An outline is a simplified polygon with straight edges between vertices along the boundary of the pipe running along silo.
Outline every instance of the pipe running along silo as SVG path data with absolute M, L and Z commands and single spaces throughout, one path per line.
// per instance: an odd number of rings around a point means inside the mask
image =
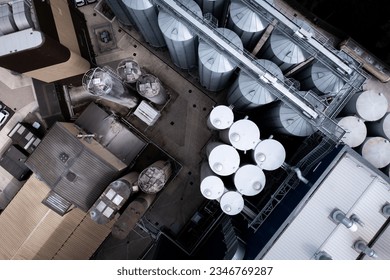
M 230 79 L 237 66 L 235 62 L 230 60 L 227 54 L 211 45 L 200 39 L 198 51 L 199 57 L 199 77 L 201 85 L 210 91 L 218 91 L 223 89 L 227 86 Z M 243 46 L 240 37 L 232 31 L 226 28 L 215 28 L 215 33 L 227 40 L 231 46 L 235 47 L 239 52 L 243 52 Z
M 386 96 L 382 93 L 378 92 L 374 90 L 368 90 L 360 92 L 354 94 L 343 108 L 342 113 L 348 115 L 356 115 L 362 119 L 366 121 L 376 121 L 382 118 L 386 114 L 388 107 L 388 102 Z
M 140 174 L 138 180 L 138 185 L 141 190 L 146 193 L 153 194 L 159 192 L 166 184 L 168 180 L 172 173 L 172 164 L 168 161 L 164 161 L 160 160 L 155 162 L 143 170 Z
M 82 83 L 84 88 L 92 94 L 101 98 L 121 105 L 126 107 L 130 109 L 136 107 L 138 102 L 137 98 L 131 94 L 127 88 L 123 84 L 121 80 L 117 75 L 111 68 L 105 66 L 102 68 L 98 67 L 88 70 L 84 75 L 82 79 Z
M 374 167 L 379 168 L 383 168 L 390 164 L 390 145 L 389 140 L 382 137 L 367 137 L 366 139 L 360 147 L 360 152 L 363 158 L 370 162 Z
M 224 144 L 220 142 L 209 142 L 206 147 L 206 151 L 209 165 L 213 172 L 221 176 L 227 176 L 232 174 L 236 172 L 239 167 L 240 163 L 240 157 L 236 149 L 230 145 Z
M 143 97 L 149 100 L 154 103 L 159 105 L 163 104 L 167 101 L 168 97 L 166 93 L 164 88 L 158 78 L 150 74 L 145 74 L 138 78 L 136 85 L 137 91 L 142 97 Z
M 225 191 L 225 187 L 223 182 L 221 178 L 216 175 L 211 169 L 208 163 L 209 162 L 204 162 L 201 164 L 200 177 L 201 181 L 200 186 L 200 190 L 202 195 L 206 198 L 212 200 L 220 198 Z
M 345 132 L 341 140 L 344 143 L 352 148 L 356 147 L 362 144 L 366 138 L 367 136 L 367 129 L 365 124 L 363 120 L 355 116 L 345 116 L 347 117 L 338 118 L 337 120 L 338 126 L 340 126 Z
M 301 46 L 286 35 L 285 35 L 280 31 L 276 29 L 271 34 L 257 56 L 260 58 L 264 58 L 272 61 L 279 66 L 282 71 L 284 72 L 296 65 L 308 59 L 310 56 Z M 313 29 L 305 22 L 300 20 L 296 20 L 296 23 L 302 28 L 308 32 L 313 34 Z
M 276 97 L 271 93 L 267 87 L 263 85 L 260 81 L 257 81 L 242 70 L 241 70 L 238 77 L 234 83 L 230 88 L 227 94 L 227 100 L 228 104 L 233 105 L 235 110 L 242 110 L 242 111 L 251 109 L 267 104 L 276 100 Z M 271 61 L 263 59 L 259 59 L 252 62 L 257 65 L 271 74 L 279 80 L 284 82 L 284 77 L 282 72 L 278 66 Z
M 262 169 L 271 171 L 281 167 L 284 162 L 286 157 L 286 153 L 285 149 L 282 144 L 278 141 L 273 139 L 265 139 L 258 143 L 255 148 L 252 154 L 253 159 L 258 166 Z
M 241 38 L 243 45 L 248 51 L 252 51 L 260 39 L 263 33 L 268 26 L 268 22 L 261 16 L 256 12 L 252 10 L 245 4 L 238 0 L 232 0 L 229 11 L 229 19 L 227 23 L 227 28 L 232 30 Z
M 367 129 L 368 133 L 368 135 L 373 136 L 380 136 L 385 138 L 390 139 L 390 112 L 387 112 L 382 118 L 377 121 L 373 122 L 366 122 Z
M 158 10 L 156 6 L 149 0 L 122 0 L 124 4 L 125 4 L 133 22 L 134 22 L 138 30 L 142 35 L 146 42 L 148 42 L 151 46 L 156 47 L 161 47 L 165 46 L 165 41 L 160 29 L 158 25 Z
M 175 17 L 163 10 L 161 10 L 158 16 L 158 21 L 159 27 L 162 32 L 173 63 L 181 69 L 191 69 L 197 65 L 197 45 L 198 47 L 197 35 L 178 18 Z M 192 0 L 179 0 L 178 2 L 184 6 L 188 12 L 192 14 L 196 17 L 202 18 L 202 11 L 196 2 Z
M 236 191 L 228 191 L 223 194 L 219 200 L 220 204 L 220 206 L 223 212 L 228 215 L 236 215 L 238 214 L 243 210 L 244 206 L 244 200 L 242 196 L 243 195 Z
M 229 128 L 233 123 L 234 119 L 234 114 L 231 107 L 223 105 L 218 105 L 212 109 L 208 117 L 207 121 L 207 125 L 209 129 L 216 130 L 221 130 Z
M 142 74 L 142 71 L 140 65 L 133 59 L 129 58 L 123 60 L 118 63 L 117 70 L 116 68 L 117 73 L 125 83 L 130 84 L 134 84 Z
M 260 131 L 257 125 L 253 121 L 246 119 L 242 119 L 233 123 L 229 129 L 223 130 L 219 132 L 220 139 L 236 148 L 237 150 L 246 151 L 254 149 L 257 144 L 259 143 L 260 139 Z
M 254 196 L 260 193 L 263 189 L 266 183 L 266 178 L 264 173 L 259 166 L 251 164 L 247 164 L 240 167 L 234 175 L 234 184 L 238 192 L 246 196 Z

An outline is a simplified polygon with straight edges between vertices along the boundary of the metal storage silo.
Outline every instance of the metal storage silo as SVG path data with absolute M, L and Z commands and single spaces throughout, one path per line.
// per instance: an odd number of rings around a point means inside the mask
M 245 151 L 254 149 L 257 144 L 259 143 L 260 139 L 260 131 L 257 125 L 253 121 L 246 119 L 242 119 L 233 123 L 230 128 L 220 131 L 219 135 L 222 140 L 226 143 L 230 144 L 238 150 Z
M 82 83 L 84 88 L 92 94 L 99 97 L 124 106 L 130 109 L 136 107 L 138 101 L 136 97 L 130 94 L 129 90 L 124 86 L 121 80 L 113 70 L 106 66 L 102 68 L 98 67 L 88 70 L 84 75 L 82 79 Z
M 152 2 L 148 0 L 122 0 L 124 4 L 125 4 L 133 22 L 134 22 L 137 28 L 147 42 L 154 47 L 161 47 L 165 46 L 164 38 L 158 25 L 158 10 L 156 6 L 152 4 Z
M 128 10 L 122 0 L 105 0 L 105 2 L 109 7 L 116 17 L 119 22 L 127 26 L 131 26 L 136 24 L 133 22 Z
M 257 165 L 262 169 L 271 171 L 281 167 L 284 162 L 286 157 L 286 153 L 285 149 L 282 144 L 278 141 L 273 139 L 265 139 L 256 145 L 255 149 L 252 153 L 253 158 Z
M 138 78 L 136 85 L 137 91 L 142 97 L 146 98 L 156 104 L 163 104 L 166 102 L 168 97 L 161 83 L 158 78 L 150 74 L 145 74 Z
M 268 27 L 268 22 L 261 16 L 256 12 L 252 10 L 245 4 L 240 1 L 236 0 L 232 0 L 231 3 L 229 13 L 229 19 L 227 25 L 227 27 L 235 32 L 241 39 L 244 46 L 248 51 L 252 51 L 260 39 L 264 30 Z
M 239 192 L 235 191 L 227 191 L 221 196 L 220 201 L 220 206 L 223 212 L 228 215 L 236 215 L 240 213 L 243 210 L 244 206 L 244 200 L 242 196 Z
M 227 176 L 232 174 L 236 172 L 239 167 L 240 161 L 240 157 L 236 149 L 230 145 L 224 144 L 220 142 L 211 142 L 206 146 L 206 150 L 208 158 L 208 162 L 210 167 L 215 174 L 222 176 Z
M 198 51 L 199 57 L 199 77 L 201 85 L 205 87 L 208 91 L 218 91 L 224 89 L 228 84 L 229 80 L 237 66 L 237 64 L 233 61 L 229 60 L 228 56 L 212 46 L 202 40 L 200 40 Z M 243 51 L 243 46 L 241 40 L 237 34 L 230 30 L 225 28 L 217 28 L 216 30 L 221 36 L 226 38 L 229 43 L 237 47 L 239 51 Z
M 255 108 L 265 104 L 267 104 L 276 100 L 276 98 L 264 85 L 257 81 L 241 70 L 239 76 L 229 90 L 227 94 L 227 103 L 233 105 L 235 109 L 240 110 L 245 110 Z M 254 63 L 260 66 L 279 80 L 283 81 L 284 79 L 283 73 L 277 65 L 271 61 L 263 59 L 255 60 Z
M 208 117 L 207 124 L 210 129 L 215 130 L 221 130 L 229 128 L 233 123 L 234 119 L 234 114 L 231 107 L 230 107 L 223 105 L 218 105 L 212 109 Z
M 234 184 L 238 192 L 246 196 L 254 196 L 260 193 L 263 189 L 266 183 L 266 178 L 264 172 L 256 165 L 248 164 L 240 167 L 234 175 Z
M 138 180 L 138 185 L 141 190 L 146 193 L 153 194 L 158 192 L 164 187 L 172 173 L 172 167 L 170 161 L 165 161 L 159 160 L 161 161 L 157 161 L 143 170 L 140 174 Z
M 378 168 L 382 168 L 387 166 L 390 162 L 390 145 L 389 140 L 382 137 L 367 137 L 366 139 L 360 147 L 360 151 L 363 158 L 370 162 L 374 167 Z
M 118 63 L 117 69 L 117 73 L 125 83 L 131 84 L 135 83 L 142 74 L 141 68 L 140 65 L 133 59 L 129 58 L 123 60 Z
M 208 13 L 218 20 L 219 24 L 219 26 L 223 25 L 224 18 L 226 17 L 227 7 L 228 9 L 229 0 L 196 0 L 197 4 L 198 3 L 202 10 L 204 15 L 208 14 Z
M 367 129 L 368 133 L 368 135 L 373 136 L 380 136 L 385 138 L 390 139 L 390 112 L 387 112 L 380 120 L 373 122 L 366 122 Z
M 224 183 L 223 182 L 211 169 L 208 163 L 209 162 L 203 162 L 201 166 L 200 175 L 201 178 L 200 189 L 201 192 L 204 197 L 211 200 L 216 199 L 217 199 L 222 196 L 222 195 L 225 191 Z
M 306 51 L 291 39 L 277 30 L 274 30 L 271 34 L 266 42 L 260 51 L 258 56 L 261 58 L 269 59 L 279 66 L 282 71 L 287 71 L 291 67 L 308 59 L 310 56 Z M 297 19 L 297 24 L 303 28 L 310 33 L 313 32 L 312 28 L 306 23 Z
M 382 118 L 386 114 L 388 107 L 388 103 L 387 99 L 383 93 L 380 93 L 374 90 L 367 90 L 360 92 L 356 93 L 352 96 L 343 109 L 343 113 L 349 115 L 356 115 L 366 121 L 376 121 Z
M 366 138 L 367 134 L 367 129 L 365 124 L 363 120 L 355 116 L 348 116 L 341 118 L 337 119 L 337 122 L 340 127 L 345 130 L 345 134 L 344 134 L 342 139 L 341 140 L 347 145 L 353 148 L 358 146 L 361 145 Z
M 183 69 L 190 69 L 196 66 L 197 62 L 197 47 L 198 43 L 196 34 L 191 30 L 177 18 L 162 10 L 158 16 L 158 21 L 159 27 L 162 32 L 172 60 L 175 65 Z M 202 18 L 202 11 L 196 2 L 192 0 L 179 0 L 180 3 L 184 5 L 187 9 L 198 17 Z

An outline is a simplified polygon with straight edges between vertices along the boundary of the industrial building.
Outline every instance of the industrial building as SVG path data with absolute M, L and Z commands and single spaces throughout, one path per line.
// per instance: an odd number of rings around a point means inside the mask
M 6 83 L 2 101 L 13 114 L 0 131 L 1 144 L 0 174 L 5 186 L 0 189 L 0 259 L 268 259 L 315 260 L 390 259 L 389 234 L 390 168 L 389 86 L 370 76 L 355 57 L 339 49 L 306 18 L 280 0 L 210 1 L 180 0 L 105 0 L 75 8 L 74 3 L 57 0 L 48 2 L 24 1 L 4 2 L 0 7 L 5 11 L 0 22 L 0 39 L 13 45 L 2 44 L 4 53 L 0 58 L 2 84 L 7 76 L 15 83 Z M 33 101 L 22 108 L 14 106 L 8 95 L 26 88 Z M 23 3 L 23 14 L 32 24 L 25 29 L 19 26 L 15 3 Z M 20 40 L 27 30 L 32 33 L 34 46 Z

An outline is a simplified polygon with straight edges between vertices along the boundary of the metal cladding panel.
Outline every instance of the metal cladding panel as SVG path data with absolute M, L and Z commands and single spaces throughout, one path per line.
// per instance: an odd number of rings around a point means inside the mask
M 25 30 L 23 29 L 33 28 L 34 26 L 31 16 L 31 10 L 30 8 L 24 0 L 20 1 L 14 2 L 12 4 L 13 15 L 15 23 L 19 30 Z
M 389 186 L 380 178 L 376 178 L 376 173 L 365 165 L 359 160 L 347 154 L 340 159 L 321 182 L 315 192 L 305 201 L 301 202 L 302 207 L 298 207 L 286 223 L 287 227 L 280 230 L 280 234 L 262 259 L 276 260 L 280 259 L 291 260 L 305 260 L 312 259 L 317 251 L 325 250 L 334 259 L 356 259 L 360 254 L 352 249 L 353 242 L 362 237 L 370 241 L 378 230 L 378 225 L 383 224 L 385 219 L 379 210 L 381 206 L 390 199 Z M 352 232 L 342 225 L 335 223 L 328 217 L 336 207 L 348 215 L 356 214 L 365 223 L 365 227 L 358 226 L 358 231 Z
M 140 32 L 144 38 L 146 42 L 155 47 L 161 47 L 165 46 L 164 38 L 162 34 L 158 25 L 158 11 L 156 7 L 150 1 L 146 0 L 137 1 L 127 0 L 123 0 L 123 3 L 126 5 L 132 20 L 136 25 L 137 28 Z
M 347 145 L 348 145 L 353 148 L 358 146 L 361 145 L 366 138 L 367 134 L 367 129 L 365 124 L 364 121 L 357 117 L 353 116 L 349 116 L 338 119 L 338 125 L 346 131 L 346 132 L 341 140 Z
M 227 95 L 228 104 L 234 105 L 234 108 L 240 110 L 250 109 L 258 107 L 262 105 L 267 104 L 276 100 L 276 97 L 265 87 L 259 82 L 255 80 L 243 71 L 241 71 L 238 78 L 232 86 L 229 91 Z M 279 80 L 283 81 L 284 79 L 283 73 L 277 65 L 271 61 L 262 59 L 255 61 L 255 64 L 259 65 L 262 67 Z
M 362 156 L 364 158 L 377 168 L 383 168 L 390 164 L 390 143 L 388 139 L 381 137 L 367 137 L 363 143 L 359 148 Z
M 380 259 L 383 260 L 390 260 L 390 249 L 389 251 L 388 246 L 390 243 L 390 228 L 389 225 L 381 235 L 378 240 L 376 240 L 374 244 L 371 247 L 377 254 Z M 366 255 L 363 258 L 363 260 L 374 260 Z
M 6 3 L 7 4 L 1 4 L 0 7 L 0 36 L 6 34 L 14 32 L 18 30 L 18 29 L 14 21 L 12 10 L 10 5 Z
M 380 120 L 373 122 L 366 122 L 366 126 L 367 126 L 369 136 L 379 136 L 384 137 L 388 139 L 390 139 L 390 112 L 387 112 Z

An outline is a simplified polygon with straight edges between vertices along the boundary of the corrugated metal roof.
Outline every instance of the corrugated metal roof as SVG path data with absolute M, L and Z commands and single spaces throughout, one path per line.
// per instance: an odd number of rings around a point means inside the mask
M 360 239 L 369 243 L 374 236 L 385 222 L 386 218 L 379 212 L 381 208 L 390 198 L 390 186 L 388 178 L 382 178 L 365 164 L 361 158 L 352 156 L 347 153 L 341 158 L 307 201 L 301 203 L 301 208 L 292 215 L 289 223 L 265 255 L 263 259 L 311 259 L 317 251 L 324 251 L 335 259 L 356 259 L 360 254 L 353 249 L 353 243 Z M 354 213 L 365 223 L 364 227 L 358 226 L 357 232 L 352 232 L 342 225 L 334 223 L 329 216 L 337 207 L 349 217 Z

